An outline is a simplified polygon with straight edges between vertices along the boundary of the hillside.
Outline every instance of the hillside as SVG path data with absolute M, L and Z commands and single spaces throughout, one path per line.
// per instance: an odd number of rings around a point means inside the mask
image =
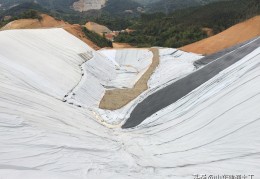
M 82 12 L 85 11 L 94 10 L 98 10 L 105 6 L 107 0 L 80 0 L 73 3 L 73 9 L 76 11 Z
M 81 12 L 75 11 L 72 6 L 73 4 L 69 5 L 65 3 L 58 1 L 52 2 L 57 5 L 52 5 L 51 0 L 47 1 L 43 0 L 44 1 L 37 1 L 31 2 L 31 0 L 17 0 L 12 1 L 5 1 L 0 8 L 0 26 L 3 24 L 2 20 L 7 16 L 11 16 L 13 20 L 16 20 L 19 15 L 25 12 L 32 10 L 43 13 L 48 14 L 56 18 L 61 19 L 72 24 L 79 24 L 83 25 L 88 21 L 96 21 L 97 18 L 106 23 L 112 23 L 116 30 L 126 29 L 128 24 L 128 18 L 136 17 L 141 13 L 136 9 L 141 5 L 131 0 L 111 0 L 106 2 L 107 6 L 99 10 L 92 10 Z M 10 5 L 13 4 L 13 6 Z
M 230 1 L 228 0 L 173 0 L 158 0 L 160 1 L 156 1 L 153 3 L 149 3 L 146 8 L 146 11 L 151 13 L 158 12 L 162 12 L 167 14 L 179 9 L 184 9 L 190 7 L 202 6 L 213 2 L 224 1 Z
M 160 13 L 146 14 L 142 14 L 140 18 L 135 20 L 130 21 L 130 28 L 135 30 L 135 32 L 130 34 L 126 33 L 121 33 L 114 41 L 122 43 L 128 43 L 136 46 L 145 47 L 158 46 L 178 48 L 206 38 L 209 33 L 204 29 L 211 29 L 211 34 L 217 34 L 238 23 L 260 14 L 260 5 L 258 0 L 233 0 L 229 1 L 212 3 L 203 6 L 179 10 L 169 14 Z
M 0 8 L 2 10 L 8 10 L 17 6 L 24 4 L 29 4 L 27 3 L 36 4 L 33 6 L 40 6 L 50 11 L 60 14 L 64 13 L 65 14 L 69 14 L 74 12 L 76 15 L 78 10 L 78 12 L 84 12 L 92 10 L 100 10 L 104 7 L 104 11 L 114 14 L 122 13 L 126 10 L 131 10 L 136 11 L 137 6 L 138 7 L 142 5 L 137 2 L 132 0 L 47 0 L 49 1 L 43 0 L 39 0 L 35 1 L 29 0 L 11 0 L 13 1 L 5 0 L 0 0 L 1 7 Z
M 42 19 L 21 19 L 13 21 L 9 23 L 3 27 L 2 26 L 2 30 L 19 29 L 23 29 L 40 28 L 44 28 L 59 27 L 63 27 L 70 24 L 68 24 L 61 20 L 57 20 L 50 16 L 45 14 L 43 14 L 41 15 Z
M 250 19 L 246 21 L 233 26 L 226 30 L 216 35 L 192 44 L 182 47 L 180 48 L 185 51 L 190 52 L 207 55 L 220 51 L 226 48 L 230 47 L 248 40 L 258 36 L 260 36 L 260 16 L 256 16 L 256 17 Z
M 76 0 L 47 0 L 49 1 L 43 0 L 39 0 L 35 1 L 31 0 L 11 0 L 13 1 L 7 0 L 0 0 L 0 4 L 2 4 L 1 9 L 4 9 L 8 11 L 10 9 L 16 6 L 26 4 L 30 4 L 32 7 L 32 4 L 35 4 L 36 7 L 38 5 L 46 9 L 56 11 L 61 11 L 68 12 L 72 10 L 71 7 Z
M 131 10 L 135 11 L 137 7 L 142 7 L 148 12 L 163 12 L 167 11 L 171 12 L 177 9 L 183 9 L 188 7 L 204 5 L 213 2 L 220 1 L 222 0 L 174 0 L 176 1 L 168 0 L 47 0 L 49 1 L 43 0 L 39 0 L 35 1 L 29 0 L 11 0 L 13 1 L 5 0 L 0 0 L 1 5 L 0 9 L 8 9 L 23 3 L 30 2 L 36 2 L 43 7 L 49 10 L 69 12 L 72 10 L 76 11 L 83 12 L 91 10 L 99 10 L 105 7 L 106 11 L 117 14 L 122 11 L 127 10 Z M 112 7 L 115 11 L 111 11 Z
M 154 3 L 159 1 L 161 0 L 132 0 L 140 4 L 144 5 L 148 5 L 152 3 Z
M 48 28 L 62 28 L 64 29 L 75 36 L 83 41 L 93 48 L 95 49 L 99 49 L 99 47 L 87 38 L 86 37 L 82 30 L 81 26 L 76 24 L 72 25 L 68 23 L 61 20 L 57 20 L 49 15 L 43 14 L 41 15 L 42 19 L 21 19 L 13 21 L 4 26 L 1 30 L 21 29 L 29 29 Z
M 135 1 L 131 0 L 108 0 L 105 5 L 103 9 L 102 10 L 103 13 L 108 13 L 112 16 L 120 15 L 121 14 L 123 16 L 135 16 L 139 14 L 138 10 L 136 9 L 139 7 L 141 7 L 141 5 Z

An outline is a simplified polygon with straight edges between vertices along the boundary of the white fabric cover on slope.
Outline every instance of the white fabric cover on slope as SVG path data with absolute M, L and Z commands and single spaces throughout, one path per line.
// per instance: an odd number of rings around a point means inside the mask
M 93 58 L 85 62 L 81 67 L 83 76 L 80 81 L 78 85 L 71 92 L 72 94 L 74 93 L 75 95 L 69 95 L 68 102 L 78 105 L 91 108 L 98 108 L 100 102 L 107 89 L 114 88 L 132 88 L 138 80 L 139 80 L 149 67 L 152 62 L 152 58 L 153 56 L 151 52 L 147 50 L 139 50 L 119 50 L 119 52 L 115 51 L 115 53 L 123 54 L 132 59 L 125 60 L 124 58 L 116 59 L 111 59 L 111 56 L 108 56 L 105 54 L 109 54 L 115 50 L 104 50 L 97 52 L 93 52 Z
M 41 72 L 40 78 L 31 78 L 20 73 L 24 66 L 35 73 L 33 67 L 35 60 L 20 62 L 17 56 L 1 51 L 0 62 L 0 178 L 7 179 L 49 178 L 54 179 L 66 178 L 85 179 L 93 178 L 98 179 L 110 178 L 123 179 L 168 179 L 187 179 L 194 178 L 192 174 L 235 175 L 251 175 L 260 176 L 260 113 L 259 109 L 260 99 L 260 47 L 242 60 L 228 68 L 180 100 L 144 121 L 139 127 L 131 130 L 109 129 L 97 123 L 91 112 L 86 109 L 67 104 L 58 99 L 54 95 L 60 96 L 64 93 L 69 92 L 70 88 L 62 83 L 67 74 L 63 69 L 57 69 L 56 64 L 42 65 L 42 69 L 35 68 Z M 76 71 L 76 77 L 80 76 L 80 68 L 76 65 L 72 65 L 72 72 Z M 49 80 L 49 74 L 56 74 L 56 70 L 62 72 L 65 76 L 58 75 Z M 43 34 L 51 38 L 54 31 L 46 30 Z M 78 49 L 82 45 L 76 39 L 73 48 Z M 45 81 L 58 81 L 50 86 L 44 86 Z M 0 32 L 0 49 L 2 49 L 3 37 Z M 16 38 L 16 34 L 11 32 L 12 38 Z M 69 82 L 74 82 L 74 78 L 69 78 Z M 68 58 L 62 56 L 60 60 Z M 28 43 L 25 38 L 23 43 Z M 52 89 L 54 93 L 47 90 Z M 40 47 L 41 42 L 37 42 Z M 46 80 L 39 81 L 42 78 Z
M 67 91 L 74 87 L 81 78 L 80 70 L 77 66 L 83 62 L 83 59 L 78 56 L 78 54 L 91 49 L 82 42 L 62 29 L 46 29 L 44 30 L 19 30 L 1 31 L 0 36 L 0 56 L 1 64 L 5 64 L 8 69 L 17 76 L 20 80 L 34 88 L 50 95 L 52 95 L 60 99 L 63 98 Z
M 110 63 L 114 64 L 116 67 L 116 78 L 110 80 L 106 85 L 111 88 L 130 88 L 134 87 L 135 84 L 142 76 L 147 70 L 150 66 L 152 62 L 153 54 L 147 49 L 118 49 L 116 50 L 100 50 L 99 52 L 107 57 L 110 61 Z
M 159 48 L 160 58 L 160 64 L 151 77 L 148 83 L 149 87 L 152 88 L 158 87 L 166 83 L 168 83 L 179 78 L 191 73 L 195 68 L 193 64 L 193 62 L 203 57 L 203 56 L 192 53 L 184 52 L 176 49 L 170 48 L 161 48 L 160 50 Z
M 139 69 L 141 72 L 132 73 L 132 69 L 128 69 L 122 68 L 123 73 L 118 73 L 118 67 L 114 64 L 106 57 L 100 53 L 96 52 L 84 43 L 62 29 L 35 29 L 33 30 L 16 30 L 2 31 L 0 34 L 0 57 L 1 63 L 6 65 L 16 74 L 21 81 L 28 82 L 32 89 L 36 88 L 38 90 L 62 100 L 65 98 L 70 104 L 88 107 L 98 107 L 107 87 L 133 87 L 136 82 L 148 68 L 152 61 L 152 54 L 147 50 L 135 50 L 125 51 L 121 54 L 131 57 L 133 62 L 122 59 L 122 63 L 135 64 L 135 68 Z M 82 54 L 88 54 L 91 58 L 85 59 L 80 56 Z

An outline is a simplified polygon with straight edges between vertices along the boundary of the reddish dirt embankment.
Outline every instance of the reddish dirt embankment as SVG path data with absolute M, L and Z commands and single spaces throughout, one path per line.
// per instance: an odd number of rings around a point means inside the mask
M 233 26 L 230 28 L 218 34 L 203 40 L 194 43 L 180 48 L 181 50 L 205 55 L 212 54 L 219 51 L 243 42 L 260 35 L 260 16 L 256 16 L 256 17 L 250 19 L 246 21 Z
M 48 28 L 61 28 L 65 29 L 65 30 L 83 41 L 91 47 L 96 50 L 100 49 L 98 46 L 88 39 L 82 31 L 81 28 L 81 26 L 77 24 L 70 24 L 61 20 L 58 20 L 48 15 L 44 14 L 42 14 L 42 20 L 34 19 L 22 19 L 13 21 L 9 23 L 0 30 L 20 29 L 29 29 Z

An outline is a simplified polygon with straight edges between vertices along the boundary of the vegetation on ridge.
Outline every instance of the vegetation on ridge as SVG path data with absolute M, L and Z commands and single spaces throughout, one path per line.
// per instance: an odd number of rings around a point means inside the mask
M 112 42 L 108 40 L 104 37 L 102 37 L 96 33 L 88 30 L 86 27 L 83 27 L 82 29 L 84 33 L 88 38 L 89 39 L 94 43 L 98 45 L 98 46 L 102 48 L 105 47 L 113 47 Z
M 155 46 L 174 47 L 174 48 L 183 46 L 202 39 L 208 36 L 202 31 L 202 28 L 207 27 L 213 29 L 214 33 L 218 33 L 238 23 L 254 16 L 260 14 L 259 0 L 231 0 L 233 1 L 222 2 L 218 2 L 203 6 L 194 8 L 190 8 L 176 11 L 168 15 L 161 13 L 149 14 L 145 14 L 141 15 L 141 18 L 137 20 L 132 24 L 131 28 L 136 30 L 135 32 L 130 34 L 126 33 L 122 33 L 114 39 L 118 42 L 128 43 L 135 46 L 145 47 Z
M 217 2 L 202 6 L 179 10 L 173 12 L 168 14 L 160 13 L 147 14 L 141 13 L 140 17 L 133 15 L 121 15 L 120 13 L 115 16 L 111 16 L 111 11 L 115 11 L 115 8 L 113 4 L 116 0 L 111 0 L 107 7 L 103 8 L 101 12 L 97 11 L 93 11 L 94 16 L 92 16 L 90 12 L 86 13 L 81 13 L 66 9 L 63 6 L 54 10 L 45 9 L 48 5 L 33 3 L 23 3 L 0 13 L 0 27 L 13 20 L 24 18 L 34 18 L 39 19 L 41 18 L 37 12 L 46 13 L 57 18 L 62 19 L 71 23 L 85 24 L 88 21 L 93 21 L 106 26 L 112 30 L 117 30 L 119 31 L 128 28 L 135 30 L 131 33 L 120 33 L 115 39 L 116 42 L 128 43 L 134 46 L 143 47 L 159 46 L 170 47 L 179 47 L 198 41 L 207 37 L 207 34 L 201 29 L 206 28 L 212 29 L 215 34 L 220 32 L 240 22 L 260 14 L 259 0 L 231 0 L 223 2 Z M 101 46 L 111 46 L 112 43 L 103 38 L 85 30 L 85 34 L 95 43 Z M 127 3 L 120 3 L 123 11 L 128 6 Z M 75 0 L 66 0 L 67 5 L 72 3 Z M 134 2 L 131 2 L 133 8 L 137 6 L 138 4 Z M 8 19 L 3 18 L 6 16 L 12 16 Z M 62 0 L 57 1 L 58 5 Z
M 13 20 L 24 19 L 35 19 L 42 20 L 42 18 L 39 12 L 35 10 L 28 10 L 23 12 L 19 14 L 18 14 L 15 16 L 11 16 L 10 18 L 6 19 L 3 18 L 0 22 L 0 28 L 10 22 L 15 21 Z

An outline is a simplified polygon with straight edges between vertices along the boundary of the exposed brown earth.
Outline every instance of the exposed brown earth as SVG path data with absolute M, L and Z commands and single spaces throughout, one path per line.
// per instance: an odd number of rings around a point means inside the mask
M 76 11 L 82 12 L 90 10 L 98 10 L 102 8 L 105 4 L 107 0 L 79 0 L 73 3 L 73 9 Z
M 13 21 L 9 23 L 1 29 L 3 30 L 18 29 L 26 29 L 43 28 L 59 27 L 63 27 L 68 24 L 61 20 L 57 20 L 52 17 L 45 14 L 42 14 L 42 20 L 40 21 L 37 19 L 21 19 Z
M 122 108 L 124 106 L 133 100 L 137 97 L 143 92 L 148 89 L 148 87 L 147 83 L 153 73 L 158 65 L 159 65 L 159 50 L 156 48 L 151 48 L 150 50 L 153 54 L 153 58 L 152 63 L 148 69 L 138 81 L 133 88 L 129 89 L 121 89 L 107 90 L 104 96 L 99 105 L 100 108 L 103 109 L 114 110 Z
M 215 53 L 224 49 L 238 44 L 258 36 L 260 35 L 260 16 L 256 16 L 256 17 L 250 19 L 246 21 L 233 26 L 230 28 L 218 34 L 203 40 L 194 43 L 180 48 L 181 50 L 200 54 L 207 55 Z
M 42 14 L 42 20 L 34 19 L 22 19 L 13 21 L 9 23 L 0 30 L 22 29 L 31 29 L 50 28 L 61 28 L 65 29 L 65 30 L 78 38 L 87 44 L 91 47 L 96 50 L 100 49 L 100 47 L 99 47 L 87 38 L 81 29 L 81 26 L 77 24 L 75 24 L 73 25 L 68 23 L 61 20 L 58 20 L 48 15 L 44 14 Z
M 68 32 L 80 39 L 88 45 L 95 50 L 99 50 L 101 48 L 99 47 L 86 37 L 83 31 L 82 30 L 80 25 L 76 24 L 72 25 L 71 25 L 63 27 L 63 29 L 64 29 Z
M 120 43 L 114 42 L 113 44 L 113 48 L 131 48 L 134 47 L 129 44 L 125 43 Z
M 89 22 L 85 24 L 85 26 L 88 30 L 93 31 L 98 34 L 102 36 L 104 32 L 105 33 L 111 33 L 112 31 L 105 26 L 92 22 Z

